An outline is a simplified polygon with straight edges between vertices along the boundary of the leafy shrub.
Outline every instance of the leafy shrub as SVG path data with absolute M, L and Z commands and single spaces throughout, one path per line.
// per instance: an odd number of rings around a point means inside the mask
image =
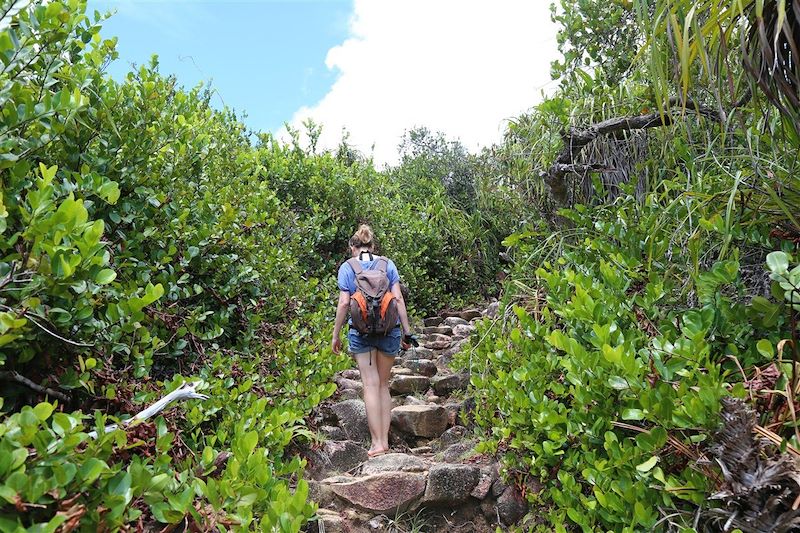
M 477 422 L 487 433 L 486 451 L 503 453 L 508 474 L 524 485 L 528 477 L 544 482 L 541 493 L 529 497 L 546 510 L 541 530 L 565 531 L 567 522 L 585 530 L 635 531 L 660 525 L 658 508 L 679 508 L 703 503 L 719 474 L 711 468 L 694 465 L 718 425 L 720 398 L 725 395 L 745 396 L 740 368 L 772 363 L 777 343 L 789 334 L 785 309 L 761 296 L 749 303 L 741 297 L 751 292 L 741 276 L 737 249 L 730 258 L 694 268 L 692 251 L 716 240 L 715 216 L 699 209 L 691 211 L 679 200 L 664 206 L 653 194 L 641 205 L 632 196 L 609 207 L 561 212 L 574 224 L 571 230 L 548 236 L 535 228 L 509 237 L 517 263 L 504 300 L 512 312 L 503 323 L 484 323 L 476 338 L 485 338 L 461 363 L 470 367 L 477 406 Z M 774 278 L 788 275 L 788 260 L 782 252 L 768 256 Z M 695 219 L 691 227 L 705 226 L 703 233 L 685 234 L 676 223 L 686 218 Z M 792 375 L 788 364 L 781 368 L 785 376 Z
M 285 451 L 293 440 L 311 437 L 304 417 L 335 390 L 330 378 L 349 363 L 346 356 L 334 356 L 329 348 L 335 297 L 334 270 L 345 257 L 347 238 L 362 220 L 375 224 L 385 252 L 396 260 L 417 309 L 430 311 L 479 294 L 493 245 L 445 193 L 442 184 L 434 184 L 431 195 L 410 189 L 361 159 L 311 151 L 261 135 L 257 144 L 231 111 L 212 109 L 208 88 L 182 89 L 174 77 L 160 75 L 156 58 L 117 83 L 102 71 L 116 56 L 114 41 L 100 38 L 101 17 L 88 18 L 83 0 L 13 5 L 0 34 L 0 100 L 0 180 L 0 379 L 4 379 L 0 401 L 0 530 L 33 530 L 121 528 L 127 524 L 210 524 L 223 529 L 297 531 L 314 513 L 304 482 L 294 483 L 305 465 Z M 121 421 L 187 380 L 195 380 L 209 400 L 188 402 L 148 422 L 104 432 L 105 423 Z M 52 390 L 61 401 L 39 401 Z

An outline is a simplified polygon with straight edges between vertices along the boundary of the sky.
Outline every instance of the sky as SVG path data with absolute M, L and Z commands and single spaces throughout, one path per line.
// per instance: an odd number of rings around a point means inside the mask
M 244 1 L 200 0 L 88 0 L 89 10 L 117 12 L 103 24 L 103 37 L 118 36 L 119 59 L 108 70 L 118 80 L 135 64 L 147 63 L 152 54 L 158 54 L 162 74 L 175 74 L 185 87 L 209 80 L 215 90 L 215 105 L 233 107 L 250 128 L 286 138 L 285 124 L 302 130 L 302 122 L 309 117 L 324 127 L 319 146 L 326 149 L 336 147 L 347 130 L 348 142 L 380 164 L 397 162 L 397 147 L 405 131 L 421 125 L 440 132 L 474 150 L 500 140 L 505 122 L 541 101 L 542 93 L 556 88 L 550 77 L 550 62 L 557 57 L 555 27 L 549 16 L 549 0 L 254 0 Z

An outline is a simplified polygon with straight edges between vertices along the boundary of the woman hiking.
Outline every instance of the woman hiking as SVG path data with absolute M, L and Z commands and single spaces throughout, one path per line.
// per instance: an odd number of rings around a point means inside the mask
M 339 267 L 338 276 L 339 296 L 332 341 L 333 352 L 337 354 L 341 351 L 340 331 L 350 313 L 348 337 L 349 350 L 358 365 L 363 386 L 363 396 L 372 443 L 367 455 L 372 457 L 389 452 L 388 436 L 392 407 L 389 386 L 390 372 L 402 344 L 406 350 L 413 340 L 403 296 L 401 290 L 397 268 L 391 260 L 374 254 L 374 235 L 369 225 L 361 225 L 348 242 L 352 257 Z

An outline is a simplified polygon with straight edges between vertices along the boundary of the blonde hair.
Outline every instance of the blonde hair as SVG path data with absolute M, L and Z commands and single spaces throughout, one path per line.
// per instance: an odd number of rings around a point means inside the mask
M 362 224 L 350 239 L 348 244 L 353 248 L 367 248 L 371 250 L 374 248 L 374 235 L 372 230 L 369 225 Z

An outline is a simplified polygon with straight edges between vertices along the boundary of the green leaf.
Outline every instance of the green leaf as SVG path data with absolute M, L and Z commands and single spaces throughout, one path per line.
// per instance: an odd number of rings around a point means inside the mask
M 85 484 L 89 484 L 98 478 L 100 474 L 109 469 L 108 465 L 103 461 L 97 458 L 91 457 L 80 467 L 79 472 L 80 477 Z
M 788 271 L 789 263 L 786 253 L 779 251 L 774 251 L 767 255 L 766 262 L 769 269 L 775 274 L 783 274 Z
M 774 350 L 771 342 L 765 339 L 761 339 L 756 343 L 757 350 L 761 355 L 768 359 L 774 359 Z
M 34 413 L 39 420 L 43 422 L 49 418 L 55 408 L 55 406 L 47 402 L 43 402 L 36 405 L 33 409 Z
M 95 277 L 95 282 L 100 285 L 105 285 L 110 283 L 115 280 L 117 276 L 116 272 L 112 269 L 101 269 Z
M 643 473 L 648 472 L 654 467 L 655 467 L 659 460 L 658 456 L 654 456 L 646 461 L 636 466 L 636 470 Z
M 621 416 L 623 420 L 641 420 L 645 418 L 645 413 L 641 409 L 633 408 L 627 408 L 622 410 Z

